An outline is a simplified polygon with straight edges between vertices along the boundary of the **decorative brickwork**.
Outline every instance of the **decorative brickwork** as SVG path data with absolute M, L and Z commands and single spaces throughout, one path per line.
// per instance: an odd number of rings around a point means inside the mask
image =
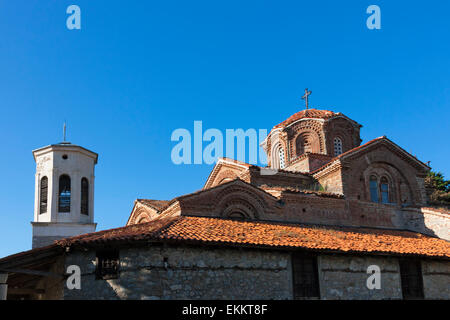
M 404 281 L 409 277 L 406 259 L 414 260 L 412 273 L 420 286 L 410 286 L 415 293 L 426 299 L 450 299 L 449 283 L 450 279 L 450 212 L 428 207 L 424 179 L 429 167 L 385 137 L 378 138 L 361 145 L 360 132 L 361 125 L 341 114 L 329 111 L 312 109 L 300 111 L 274 128 L 262 145 L 267 154 L 270 167 L 264 168 L 225 158 L 219 159 L 201 190 L 166 201 L 140 199 L 135 201 L 127 226 L 60 240 L 48 247 L 0 259 L 0 267 L 26 265 L 60 271 L 62 265 L 79 265 L 82 270 L 82 290 L 68 290 L 52 280 L 40 280 L 38 290 L 46 292 L 39 298 L 70 299 L 282 299 L 305 298 L 338 299 L 401 299 L 409 296 L 409 287 Z M 115 252 L 113 279 L 98 276 L 99 252 L 107 248 Z M 381 290 L 369 290 L 366 284 L 368 266 L 377 265 L 381 272 Z M 37 288 L 27 276 L 13 275 L 13 284 Z M 58 256 L 59 261 L 40 261 Z M 33 255 L 42 257 L 32 262 Z

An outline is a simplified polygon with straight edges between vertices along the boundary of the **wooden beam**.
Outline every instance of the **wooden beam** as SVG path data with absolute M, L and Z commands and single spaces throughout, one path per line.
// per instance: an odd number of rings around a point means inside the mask
M 40 261 L 50 261 L 60 256 L 63 249 L 61 248 L 52 248 L 44 251 L 40 251 L 36 249 L 31 250 L 25 254 L 19 254 L 19 256 L 13 256 L 1 259 L 0 260 L 0 268 L 7 268 L 22 267 L 35 264 Z
M 45 294 L 45 290 L 43 289 L 39 289 L 21 288 L 8 288 L 8 295 L 22 295 L 41 294 Z
M 38 271 L 39 270 L 21 269 L 0 269 L 0 272 L 14 273 L 18 274 L 35 275 L 44 277 L 59 278 L 64 278 L 67 276 L 50 272 Z
M 28 287 L 33 287 L 43 278 L 39 276 L 22 275 L 16 274 L 15 274 L 8 279 L 8 285 L 12 287 L 19 287 L 23 288 Z

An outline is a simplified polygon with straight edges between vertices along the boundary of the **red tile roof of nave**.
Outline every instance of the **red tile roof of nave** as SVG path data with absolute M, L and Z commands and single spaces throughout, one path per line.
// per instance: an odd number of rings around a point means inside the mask
M 303 225 L 260 221 L 242 221 L 218 218 L 182 216 L 155 220 L 151 222 L 88 234 L 57 241 L 55 243 L 61 246 L 99 244 L 112 241 L 166 241 L 186 243 L 199 243 L 219 245 L 257 246 L 279 248 L 301 248 L 313 250 L 323 250 L 340 252 L 369 253 L 403 255 L 415 255 L 450 259 L 450 242 L 445 240 L 409 231 L 348 227 Z

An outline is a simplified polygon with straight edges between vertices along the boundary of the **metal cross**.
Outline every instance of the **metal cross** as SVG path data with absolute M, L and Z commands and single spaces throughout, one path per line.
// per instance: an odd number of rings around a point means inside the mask
M 66 142 L 66 122 L 64 122 L 63 131 L 63 141 Z
M 312 92 L 313 91 L 308 91 L 308 88 L 305 89 L 305 93 L 302 98 L 304 100 L 305 100 L 306 105 L 306 109 L 310 108 L 309 107 L 308 98 L 310 94 L 311 96 Z

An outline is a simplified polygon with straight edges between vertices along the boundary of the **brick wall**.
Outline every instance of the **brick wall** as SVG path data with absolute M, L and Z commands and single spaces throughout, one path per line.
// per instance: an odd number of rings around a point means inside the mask
M 340 169 L 336 169 L 338 170 L 331 171 L 327 174 L 323 175 L 319 178 L 317 179 L 321 186 L 327 191 L 340 194 L 344 194 L 343 177 Z

